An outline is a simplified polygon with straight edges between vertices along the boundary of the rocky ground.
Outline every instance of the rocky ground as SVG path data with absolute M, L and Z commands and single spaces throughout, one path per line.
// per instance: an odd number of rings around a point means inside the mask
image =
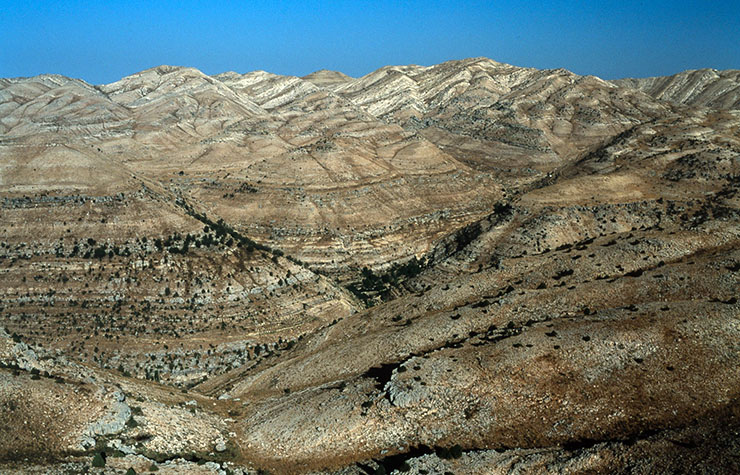
M 100 87 L 60 76 L 0 79 L 0 364 L 0 470 L 11 473 L 141 472 L 184 473 L 734 473 L 740 471 L 740 304 L 740 113 L 736 109 L 736 72 L 693 71 L 671 77 L 609 82 L 560 70 L 538 71 L 477 58 L 431 66 L 388 66 L 359 79 L 324 70 L 302 78 L 259 72 L 207 76 L 194 69 L 161 66 Z

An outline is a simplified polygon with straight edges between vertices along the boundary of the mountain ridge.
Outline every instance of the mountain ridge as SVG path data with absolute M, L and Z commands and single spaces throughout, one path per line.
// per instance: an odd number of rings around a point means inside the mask
M 148 471 L 155 463 L 166 473 L 274 472 L 279 473 L 461 473 L 556 472 L 676 473 L 691 467 L 737 473 L 740 384 L 737 288 L 740 284 L 740 113 L 733 108 L 733 72 L 688 72 L 684 76 L 622 83 L 555 69 L 518 68 L 482 57 L 429 65 L 387 66 L 358 78 L 321 70 L 300 78 L 257 71 L 209 76 L 196 69 L 162 65 L 99 86 L 48 74 L 20 80 L 0 79 L 0 360 L 0 471 L 82 472 L 99 456 L 111 472 Z
M 720 70 L 704 68 L 706 69 L 688 70 L 669 76 L 641 78 L 628 78 L 611 81 L 616 84 L 640 89 L 659 99 L 683 103 L 688 105 L 703 106 L 721 109 L 740 109 L 740 70 Z

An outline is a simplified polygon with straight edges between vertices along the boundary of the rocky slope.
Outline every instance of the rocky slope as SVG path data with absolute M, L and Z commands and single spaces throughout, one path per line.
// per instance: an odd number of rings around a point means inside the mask
M 701 106 L 719 109 L 740 109 L 740 70 L 730 70 L 720 71 L 713 69 L 701 69 L 682 72 L 674 75 L 665 77 L 631 78 L 616 80 L 611 82 L 620 86 L 642 90 L 656 99 L 696 106 Z
M 275 472 L 408 473 L 611 472 L 624 473 L 737 472 L 740 422 L 740 304 L 740 118 L 732 98 L 734 72 L 684 73 L 671 78 L 609 82 L 560 70 L 533 70 L 476 58 L 430 66 L 388 66 L 358 79 L 323 70 L 299 79 L 260 71 L 209 76 L 191 68 L 160 66 L 100 87 L 55 75 L 0 80 L 0 327 L 0 466 L 4 472 L 86 471 L 97 453 L 110 472 L 160 470 L 167 473 Z

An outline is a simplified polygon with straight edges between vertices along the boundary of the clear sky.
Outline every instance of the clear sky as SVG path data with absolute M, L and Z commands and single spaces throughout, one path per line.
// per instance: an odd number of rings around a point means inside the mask
M 543 68 L 563 67 L 580 74 L 592 74 L 605 78 L 665 75 L 696 68 L 740 69 L 740 0 L 666 1 L 607 0 L 561 1 L 321 1 L 142 1 L 12 1 L 0 0 L 0 77 L 56 73 L 104 84 L 144 69 L 163 64 L 195 67 L 210 75 L 233 69 L 241 73 L 259 69 L 281 74 L 303 75 L 326 67 L 357 77 L 387 64 L 433 64 L 452 59 L 481 56 L 520 66 Z

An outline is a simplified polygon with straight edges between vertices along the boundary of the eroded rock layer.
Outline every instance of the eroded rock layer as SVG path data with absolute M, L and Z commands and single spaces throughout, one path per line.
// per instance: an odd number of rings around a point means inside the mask
M 206 75 L 192 68 L 160 66 L 100 87 L 60 76 L 0 79 L 0 398 L 0 468 L 5 472 L 83 471 L 103 463 L 111 472 L 161 470 L 165 473 L 275 472 L 400 473 L 616 472 L 620 473 L 737 472 L 740 422 L 740 304 L 740 116 L 734 96 L 736 73 L 701 70 L 665 78 L 607 81 L 562 70 L 533 70 L 475 58 L 432 66 L 388 66 L 358 79 L 327 70 L 299 78 L 260 72 Z

